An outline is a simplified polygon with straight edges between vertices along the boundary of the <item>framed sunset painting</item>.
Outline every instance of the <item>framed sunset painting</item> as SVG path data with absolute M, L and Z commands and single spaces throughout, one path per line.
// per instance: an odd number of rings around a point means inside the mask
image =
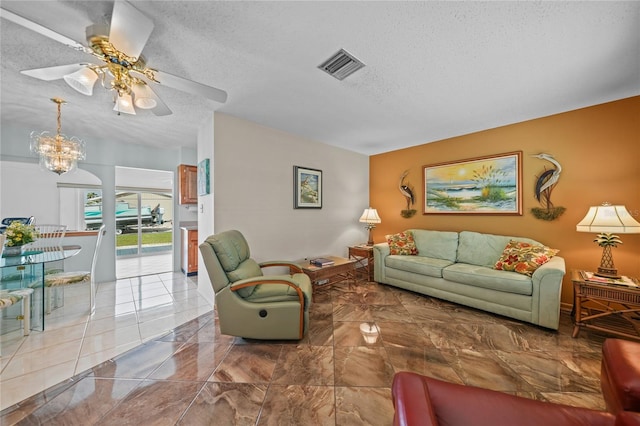
M 522 215 L 522 151 L 428 165 L 423 167 L 423 187 L 424 201 L 423 214 L 487 214 Z

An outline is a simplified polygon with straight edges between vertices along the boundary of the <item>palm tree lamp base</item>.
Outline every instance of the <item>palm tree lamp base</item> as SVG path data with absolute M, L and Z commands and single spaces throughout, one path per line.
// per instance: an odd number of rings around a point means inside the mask
M 616 268 L 613 261 L 611 247 L 613 247 L 608 245 L 603 247 L 603 252 L 600 265 L 597 270 L 594 274 L 601 277 L 615 279 L 619 279 L 620 277 Z M 617 236 L 609 234 L 605 234 L 611 239 L 612 237 L 617 239 Z M 618 243 L 622 243 L 619 240 L 618 238 Z
M 617 269 L 610 269 L 599 267 L 598 266 L 597 272 L 594 273 L 594 275 L 605 278 L 615 279 L 619 279 L 622 277 L 621 276 L 617 274 Z

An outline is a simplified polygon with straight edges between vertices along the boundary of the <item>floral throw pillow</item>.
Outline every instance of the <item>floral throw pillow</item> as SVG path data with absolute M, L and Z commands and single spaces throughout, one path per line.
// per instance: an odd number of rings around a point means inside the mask
M 391 235 L 387 235 L 386 238 L 389 245 L 391 255 L 417 255 L 418 252 L 412 233 L 409 231 Z
M 514 271 L 526 275 L 531 276 L 536 269 L 548 261 L 559 252 L 559 250 L 540 245 L 535 245 L 528 243 L 511 240 L 505 248 L 500 258 L 493 267 L 497 270 Z

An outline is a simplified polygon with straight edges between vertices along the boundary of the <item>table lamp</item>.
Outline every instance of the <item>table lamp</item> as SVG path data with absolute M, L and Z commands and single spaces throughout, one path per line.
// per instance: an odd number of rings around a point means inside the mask
M 373 244 L 373 240 L 371 230 L 375 228 L 376 224 L 381 223 L 381 220 L 378 214 L 376 209 L 370 208 L 365 209 L 358 222 L 365 223 L 365 228 L 369 230 L 369 235 L 367 245 L 372 246 Z
M 587 232 L 598 233 L 597 238 L 593 241 L 603 248 L 603 252 L 600 265 L 595 275 L 603 277 L 616 279 L 620 277 L 614 265 L 611 248 L 623 243 L 618 236 L 612 233 L 623 234 L 640 233 L 640 224 L 631 215 L 624 206 L 620 205 L 615 206 L 606 202 L 599 206 L 590 207 L 585 217 L 577 224 L 576 229 L 579 232 Z

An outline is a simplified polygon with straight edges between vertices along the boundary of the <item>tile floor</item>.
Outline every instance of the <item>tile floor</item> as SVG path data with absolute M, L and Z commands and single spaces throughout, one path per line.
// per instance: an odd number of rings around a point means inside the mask
M 556 332 L 383 285 L 347 282 L 327 287 L 315 287 L 308 334 L 299 342 L 274 342 L 252 341 L 220 335 L 215 312 L 209 311 L 165 334 L 154 338 L 118 356 L 107 354 L 108 360 L 92 367 L 82 358 L 63 362 L 76 363 L 74 378 L 66 380 L 55 377 L 53 366 L 45 387 L 61 382 L 2 411 L 0 418 L 2 424 L 120 424 L 319 425 L 390 425 L 393 414 L 390 389 L 393 373 L 402 370 L 413 371 L 453 382 L 493 389 L 532 398 L 604 410 L 599 378 L 601 347 L 604 337 L 584 331 L 575 339 L 571 337 L 572 324 L 569 315 L 562 315 L 560 331 Z M 113 294 L 120 286 L 138 288 L 139 279 L 109 286 L 101 291 Z M 66 344 L 62 341 L 53 346 L 47 358 L 62 356 Z M 168 280 L 192 293 L 187 283 L 167 276 Z M 136 327 L 140 336 L 149 336 L 157 331 L 143 332 L 143 322 Z M 126 321 L 117 327 L 126 336 L 131 326 Z M 378 336 L 363 333 L 378 330 Z M 114 327 L 112 317 L 106 328 Z M 136 305 L 136 297 L 132 301 L 122 302 Z M 20 366 L 27 364 L 32 357 L 28 357 Z M 125 340 L 124 345 L 137 345 Z
M 128 257 L 118 257 L 116 260 L 116 276 L 118 279 L 139 276 L 169 272 L 173 271 L 173 256 L 171 252 L 165 252 L 160 254 Z
M 0 341 L 0 410 L 74 375 L 169 331 L 173 328 L 212 310 L 207 301 L 197 292 L 197 282 L 181 273 L 166 273 L 119 279 L 115 282 L 98 284 L 96 296 L 96 313 L 89 318 L 89 286 L 83 284 L 64 287 L 64 305 L 45 316 L 45 331 L 32 331 L 29 336 L 23 337 L 19 331 L 3 335 Z

